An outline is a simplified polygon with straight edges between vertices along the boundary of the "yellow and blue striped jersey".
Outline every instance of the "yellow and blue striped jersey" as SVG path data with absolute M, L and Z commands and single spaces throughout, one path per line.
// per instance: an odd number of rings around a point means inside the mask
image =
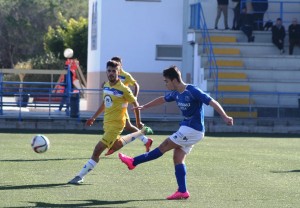
M 120 81 L 118 81 L 114 86 L 110 86 L 108 81 L 106 82 L 103 88 L 103 99 L 105 107 L 104 114 L 104 125 L 108 124 L 120 126 L 121 125 L 125 125 L 126 118 L 125 116 L 126 110 L 128 106 L 128 103 L 132 103 L 137 100 L 136 99 L 133 94 L 130 88 L 126 86 Z
M 127 86 L 133 86 L 136 82 L 136 80 L 132 77 L 130 73 L 127 72 L 122 69 L 121 70 L 119 76 L 118 76 L 121 81 Z

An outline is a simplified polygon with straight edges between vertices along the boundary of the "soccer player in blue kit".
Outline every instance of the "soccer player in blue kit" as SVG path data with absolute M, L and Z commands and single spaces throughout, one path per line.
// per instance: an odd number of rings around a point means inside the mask
M 169 200 L 188 199 L 190 195 L 187 189 L 186 180 L 186 171 L 187 173 L 185 162 L 186 155 L 190 152 L 194 145 L 204 138 L 205 129 L 204 124 L 204 118 L 203 103 L 212 106 L 219 114 L 227 125 L 233 125 L 233 117 L 228 116 L 220 104 L 207 94 L 197 87 L 183 82 L 181 77 L 181 73 L 176 66 L 171 66 L 163 71 L 163 76 L 167 89 L 173 91 L 168 94 L 157 98 L 144 105 L 135 107 L 140 110 L 164 104 L 166 102 L 176 101 L 177 105 L 181 111 L 184 118 L 180 123 L 180 127 L 177 132 L 174 133 L 166 139 L 155 149 L 149 152 L 133 158 L 127 156 L 119 152 L 119 157 L 122 162 L 126 164 L 129 170 L 133 169 L 138 165 L 158 158 L 168 151 L 174 149 L 173 156 L 173 160 L 175 168 L 175 174 L 178 186 L 177 191 L 166 198 Z

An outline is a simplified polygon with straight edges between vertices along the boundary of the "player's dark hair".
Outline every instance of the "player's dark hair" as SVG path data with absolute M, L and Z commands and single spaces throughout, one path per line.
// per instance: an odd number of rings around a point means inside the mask
M 113 60 L 109 60 L 106 65 L 106 68 L 110 67 L 117 68 L 120 66 L 119 62 Z
M 179 82 L 181 82 L 181 74 L 177 66 L 173 65 L 174 66 L 171 66 L 163 71 L 163 75 L 164 77 L 169 79 L 172 80 L 176 79 Z
M 111 60 L 113 60 L 122 64 L 122 59 L 120 57 L 116 56 L 114 57 L 112 57 Z

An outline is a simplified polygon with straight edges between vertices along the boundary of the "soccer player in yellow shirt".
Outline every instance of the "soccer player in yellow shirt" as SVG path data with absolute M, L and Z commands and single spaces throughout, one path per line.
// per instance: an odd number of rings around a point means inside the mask
M 134 88 L 134 96 L 137 98 L 139 91 L 139 85 L 136 80 L 132 77 L 130 73 L 126 72 L 122 67 L 122 59 L 119 57 L 116 56 L 111 58 L 111 60 L 113 60 L 119 63 L 121 67 L 120 70 L 119 78 L 123 83 L 126 86 L 133 86 Z M 132 133 L 135 132 L 137 132 L 139 129 L 135 126 L 131 124 L 130 119 L 128 112 L 127 110 L 126 113 L 126 123 L 125 130 L 126 130 Z M 152 139 L 145 136 L 146 135 L 141 135 L 139 138 L 144 144 L 146 148 L 146 152 L 149 152 L 153 141 Z M 106 156 L 111 154 L 118 150 L 119 149 L 114 147 L 116 146 L 114 146 L 105 154 Z
M 121 81 L 118 76 L 120 72 L 120 63 L 111 60 L 107 62 L 106 69 L 107 76 L 109 81 L 104 84 L 103 93 L 103 102 L 93 116 L 87 120 L 86 125 L 91 126 L 99 115 L 104 111 L 104 116 L 103 125 L 104 133 L 103 137 L 96 145 L 94 149 L 93 153 L 91 157 L 87 162 L 82 169 L 73 179 L 68 182 L 70 184 L 78 184 L 82 183 L 85 175 L 89 172 L 96 166 L 99 161 L 101 153 L 107 148 L 111 148 L 113 144 L 118 150 L 130 142 L 139 137 L 145 132 L 150 131 L 146 128 L 144 128 L 128 135 L 120 136 L 125 126 L 126 122 L 126 114 L 128 103 L 131 103 L 134 107 L 138 107 L 138 103 L 130 88 L 124 85 Z M 135 111 L 136 123 L 137 127 L 142 128 L 143 126 L 140 120 L 140 112 L 137 108 Z

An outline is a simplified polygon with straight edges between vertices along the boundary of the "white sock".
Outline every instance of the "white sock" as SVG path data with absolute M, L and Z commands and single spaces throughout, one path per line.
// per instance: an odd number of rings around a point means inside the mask
M 94 168 L 97 164 L 94 160 L 90 159 L 89 158 L 88 162 L 87 162 L 79 173 L 78 176 L 81 176 L 79 177 L 84 178 L 85 175 L 87 175 L 87 173 L 94 169 Z
M 144 135 L 141 135 L 136 138 L 140 139 L 145 145 L 148 141 L 148 138 Z
M 138 138 L 142 135 L 143 135 L 140 129 L 139 131 L 129 134 L 122 136 L 120 139 L 123 145 L 124 146 L 129 143 L 133 141 L 137 138 Z

